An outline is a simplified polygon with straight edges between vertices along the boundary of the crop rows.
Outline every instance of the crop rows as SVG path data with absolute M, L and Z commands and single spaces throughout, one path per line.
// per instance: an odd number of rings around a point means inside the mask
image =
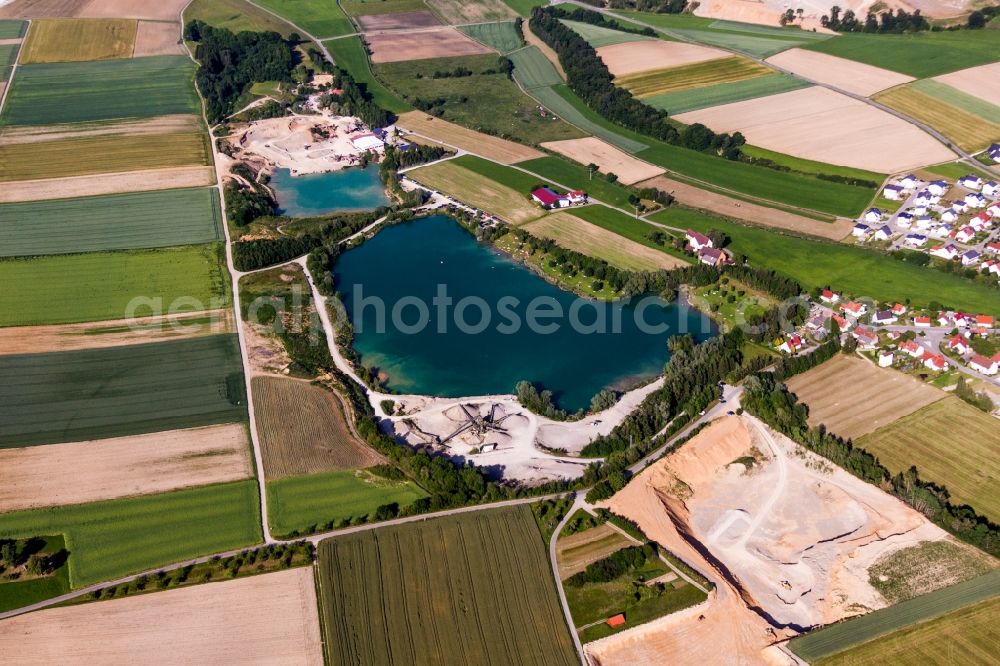
M 617 78 L 615 84 L 628 90 L 637 97 L 646 97 L 674 91 L 713 86 L 718 84 L 754 78 L 769 74 L 773 71 L 765 66 L 737 55 L 678 67 L 641 72 Z
M 523 87 L 528 90 L 560 84 L 562 80 L 555 68 L 538 47 L 532 45 L 508 54 L 515 67 L 516 76 Z
M 876 100 L 919 120 L 933 127 L 967 151 L 979 151 L 1000 138 L 1000 123 L 988 120 L 984 108 L 993 106 L 979 100 L 977 112 L 972 111 L 928 93 L 927 89 L 920 89 L 910 86 L 901 86 L 877 95 Z M 961 93 L 955 90 L 954 98 L 958 99 Z M 999 116 L 993 116 L 996 120 L 1000 120 Z
M 468 25 L 459 27 L 459 30 L 468 36 L 502 53 L 507 53 L 520 47 L 523 42 L 513 22 L 505 21 L 506 22 L 487 23 Z

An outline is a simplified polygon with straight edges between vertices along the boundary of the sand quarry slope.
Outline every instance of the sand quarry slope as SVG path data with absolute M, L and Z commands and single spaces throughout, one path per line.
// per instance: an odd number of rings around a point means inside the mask
M 0 622 L 0 651 L 6 663 L 101 664 L 323 664 L 323 659 L 312 567 L 302 567 L 279 572 L 84 605 L 38 611 Z
M 944 539 L 946 534 L 903 503 L 796 446 L 750 416 L 721 418 L 679 450 L 648 468 L 604 505 L 636 521 L 650 537 L 676 553 L 708 577 L 718 587 L 708 601 L 697 610 L 674 615 L 586 646 L 588 651 L 600 665 L 635 663 L 780 663 L 786 658 L 771 645 L 805 627 L 832 622 L 856 613 L 885 606 L 885 600 L 868 583 L 868 569 L 879 557 L 922 541 Z M 758 460 L 751 466 L 736 461 L 747 456 Z

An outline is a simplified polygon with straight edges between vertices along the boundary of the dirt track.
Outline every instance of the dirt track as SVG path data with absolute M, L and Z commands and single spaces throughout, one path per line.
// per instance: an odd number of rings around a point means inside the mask
M 144 170 L 120 173 L 112 173 L 54 179 L 27 180 L 4 183 L 0 191 L 0 203 L 45 200 L 130 192 L 146 191 L 205 186 L 215 184 L 214 168 L 210 166 L 192 166 Z
M 272 664 L 286 666 L 323 664 L 323 656 L 312 567 L 301 567 L 274 573 L 65 608 L 53 608 L 0 621 L 0 652 L 10 664 L 58 663 L 63 665 L 124 664 L 166 665 L 187 664 Z

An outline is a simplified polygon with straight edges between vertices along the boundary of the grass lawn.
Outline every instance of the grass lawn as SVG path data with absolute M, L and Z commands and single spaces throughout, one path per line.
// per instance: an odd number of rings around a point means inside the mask
M 927 167 L 920 171 L 925 171 L 932 175 L 953 180 L 957 180 L 971 173 L 977 174 L 985 180 L 988 181 L 996 178 L 996 173 L 988 170 L 979 169 L 964 162 L 951 162 Z
M 255 480 L 208 486 L 155 495 L 53 508 L 9 513 L 0 516 L 0 538 L 20 538 L 42 535 L 63 534 L 69 553 L 69 575 L 71 586 L 76 588 L 199 556 L 247 546 L 262 541 Z
M 717 319 L 728 329 L 744 323 L 749 316 L 762 315 L 766 310 L 775 305 L 775 300 L 764 293 L 756 291 L 737 281 L 730 279 L 727 284 L 714 284 L 693 290 L 689 294 L 690 301 L 693 306 Z M 757 356 L 762 354 L 755 352 L 750 353 Z M 738 295 L 740 291 L 744 292 L 743 296 Z
M 627 188 L 619 184 L 609 182 L 596 172 L 592 178 L 587 167 L 558 156 L 548 156 L 518 163 L 517 165 L 547 179 L 573 189 L 585 190 L 591 197 L 608 204 L 628 209 L 631 205 L 628 200 L 631 193 Z
M 371 70 L 366 52 L 360 37 L 349 37 L 324 42 L 338 66 L 349 72 L 356 82 L 364 86 L 373 95 L 375 102 L 385 109 L 394 113 L 403 113 L 413 108 L 397 96 L 376 79 Z
M 966 503 L 995 522 L 1000 522 L 1000 498 L 994 490 L 1000 481 L 1000 462 L 995 454 L 1000 447 L 1000 430 L 997 420 L 955 397 L 950 396 L 929 405 L 858 440 L 857 444 L 875 455 L 894 474 L 915 465 L 922 479 L 946 487 L 955 503 Z M 961 455 L 953 455 L 953 444 L 948 434 L 959 423 L 963 442 Z
M 140 58 L 72 63 L 60 63 L 29 65 L 18 68 L 17 77 L 12 83 L 0 118 L 0 125 L 33 125 L 131 118 L 143 118 L 169 114 L 201 113 L 201 107 L 193 83 L 195 64 L 186 56 L 152 56 Z
M 240 421 L 246 418 L 246 397 L 237 338 L 232 333 L 189 338 L 184 340 L 75 351 L 0 356 L 0 370 L 5 378 L 0 395 L 9 412 L 0 425 L 0 447 L 8 448 L 105 438 Z
M 246 31 L 275 31 L 287 38 L 295 29 L 286 22 L 244 0 L 193 0 L 183 13 L 185 21 L 200 20 L 214 27 L 227 29 L 235 33 Z
M 129 315 L 131 304 L 137 306 L 135 316 L 149 316 L 149 299 L 162 299 L 163 314 L 176 305 L 187 311 L 219 308 L 229 304 L 228 275 L 224 269 L 223 246 L 214 243 L 204 245 L 130 251 L 106 252 L 0 260 L 0 281 L 5 287 L 0 293 L 0 326 L 69 323 L 123 318 Z M 147 299 L 143 307 L 136 299 Z
M 137 21 L 125 19 L 44 19 L 33 21 L 23 46 L 20 62 L 26 64 L 57 62 L 88 61 L 132 57 L 137 31 Z
M 883 253 L 850 246 L 782 234 L 773 231 L 739 224 L 675 206 L 650 216 L 652 220 L 683 229 L 690 227 L 700 231 L 715 229 L 723 231 L 732 238 L 731 251 L 747 256 L 754 265 L 768 267 L 796 280 L 807 290 L 828 285 L 837 290 L 882 301 L 903 301 L 909 298 L 914 306 L 923 306 L 934 300 L 945 300 L 947 306 L 973 312 L 1000 314 L 1000 303 L 994 290 L 985 285 L 976 284 L 957 276 L 899 261 Z
M 895 35 L 854 33 L 842 34 L 829 40 L 808 44 L 805 48 L 895 71 L 917 78 L 925 78 L 988 63 L 997 60 L 1000 49 L 1000 30 L 959 30 L 955 31 L 929 32 Z
M 65 562 L 53 572 L 45 577 L 13 582 L 0 581 L 0 612 L 22 607 L 70 592 L 69 573 L 69 566 Z M 44 541 L 44 545 L 35 552 L 45 556 L 56 555 L 65 549 L 65 540 L 62 535 L 39 537 Z M 18 547 L 23 547 L 23 540 Z
M 604 300 L 612 300 L 621 295 L 605 283 L 600 290 L 594 290 L 595 278 L 586 276 L 581 271 L 572 276 L 563 273 L 560 266 L 553 266 L 549 264 L 550 254 L 539 252 L 529 255 L 524 247 L 519 245 L 513 234 L 506 234 L 494 241 L 494 245 L 508 255 L 521 262 L 549 281 L 560 286 L 566 290 L 592 298 Z
M 366 517 L 371 519 L 378 506 L 396 503 L 402 508 L 427 495 L 425 491 L 411 481 L 392 481 L 375 476 L 364 470 L 336 470 L 304 476 L 288 477 L 267 482 L 268 515 L 271 527 L 276 534 L 287 535 L 296 532 L 309 532 L 311 527 L 331 529 L 344 520 Z
M 568 124 L 539 113 L 537 103 L 501 72 L 489 74 L 483 72 L 498 70 L 500 56 L 484 54 L 480 55 L 418 60 L 406 62 L 375 64 L 374 70 L 377 77 L 409 103 L 417 99 L 442 101 L 433 108 L 441 113 L 441 117 L 472 129 L 534 145 L 542 142 L 583 137 L 582 132 Z M 452 71 L 459 67 L 467 68 L 475 73 L 469 76 L 432 79 L 435 72 Z
M 185 189 L 9 204 L 0 204 L 0 216 L 5 222 L 0 228 L 0 256 L 4 257 L 163 247 L 187 244 L 199 244 L 222 240 L 221 214 L 217 190 L 213 188 Z
M 510 21 L 502 21 L 504 22 L 484 23 L 461 26 L 459 30 L 470 37 L 502 53 L 507 53 L 523 46 L 523 41 L 514 23 Z
M 353 24 L 340 8 L 338 3 L 334 0 L 258 0 L 259 5 L 272 11 L 318 39 L 322 39 L 349 34 L 355 32 Z

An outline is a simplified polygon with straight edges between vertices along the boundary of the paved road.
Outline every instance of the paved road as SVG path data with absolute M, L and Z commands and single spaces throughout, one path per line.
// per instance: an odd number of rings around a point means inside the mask
M 586 508 L 585 491 L 576 494 L 573 505 L 567 510 L 562 521 L 556 526 L 549 543 L 549 554 L 550 564 L 565 619 L 582 665 L 588 666 L 588 661 L 583 650 L 565 594 L 558 568 L 556 552 L 558 537 L 565 526 L 578 509 Z

